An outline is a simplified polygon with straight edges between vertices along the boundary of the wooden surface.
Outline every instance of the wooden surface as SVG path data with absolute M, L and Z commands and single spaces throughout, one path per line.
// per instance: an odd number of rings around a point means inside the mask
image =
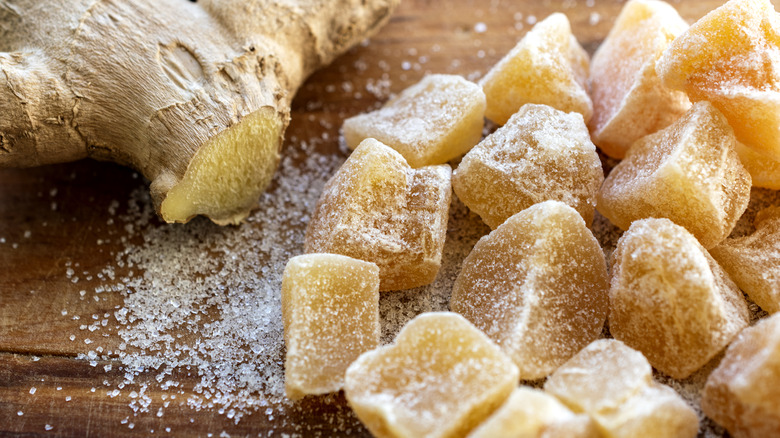
M 197 380 L 185 370 L 174 370 L 183 387 L 177 388 L 178 402 L 167 405 L 162 416 L 156 415 L 165 391 L 150 387 L 153 403 L 148 412 L 136 413 L 130 407 L 131 399 L 127 389 L 115 397 L 106 396 L 106 388 L 116 388 L 123 380 L 123 370 L 109 358 L 94 364 L 77 357 L 93 348 L 83 342 L 91 333 L 80 328 L 91 315 L 110 315 L 124 303 L 121 292 L 82 297 L 79 291 L 97 288 L 102 280 L 81 278 L 77 284 L 65 274 L 69 266 L 79 271 L 98 271 L 124 247 L 121 239 L 127 232 L 106 219 L 113 200 L 125 205 L 132 191 L 144 183 L 132 170 L 105 163 L 88 161 L 37 168 L 0 170 L 0 435 L 117 436 L 220 436 L 221 432 L 234 436 L 280 436 L 281 432 L 328 436 L 341 434 L 366 435 L 358 421 L 350 414 L 342 396 L 305 400 L 293 414 L 272 417 L 258 412 L 244 417 L 238 424 L 216 409 L 196 411 L 182 402 Z M 287 139 L 326 138 L 316 146 L 325 153 L 338 153 L 337 130 L 344 117 L 372 108 L 384 97 L 383 93 L 357 92 L 384 78 L 388 92 L 398 92 L 428 73 L 454 73 L 477 79 L 529 29 L 532 22 L 558 10 L 566 13 L 580 42 L 591 54 L 606 34 L 622 3 L 618 1 L 589 1 L 405 0 L 390 22 L 369 44 L 352 50 L 333 65 L 310 78 L 297 95 Z M 674 3 L 685 19 L 694 20 L 722 2 L 718 1 L 687 0 Z M 122 340 L 109 326 L 100 332 L 102 348 L 113 351 Z M 71 315 L 83 315 L 79 321 Z

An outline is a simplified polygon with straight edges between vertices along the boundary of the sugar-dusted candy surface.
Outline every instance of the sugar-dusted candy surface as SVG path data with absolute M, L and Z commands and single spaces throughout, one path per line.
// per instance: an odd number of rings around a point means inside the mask
M 629 346 L 643 353 L 655 368 L 675 378 L 684 379 L 700 368 L 725 347 L 738 332 L 748 325 L 749 315 L 746 303 L 739 289 L 711 256 L 687 230 L 666 219 L 645 219 L 633 223 L 620 239 L 610 261 L 612 275 L 609 296 L 610 303 L 609 324 L 611 334 Z
M 753 438 L 776 437 L 780 428 L 780 348 L 780 315 L 775 314 L 744 330 L 729 347 L 719 365 L 710 375 L 705 386 L 702 401 L 703 412 L 725 428 L 736 438 Z
M 692 101 L 706 100 L 711 102 L 724 114 L 735 131 L 737 138 L 746 145 L 776 160 L 780 160 L 780 20 L 770 0 L 731 0 L 706 15 L 694 24 L 668 47 L 656 66 L 659 75 L 666 86 L 685 91 Z
M 580 45 L 572 33 L 568 19 L 563 13 L 554 13 L 534 26 L 509 53 L 502 58 L 482 79 L 480 83 L 487 99 L 485 117 L 500 125 L 505 124 L 524 104 L 531 103 L 548 105 L 563 111 L 580 113 L 587 122 L 592 116 L 592 102 L 586 90 L 589 61 L 587 53 Z
M 712 255 L 740 288 L 757 304 L 764 310 L 770 313 L 780 312 L 780 207 L 776 206 L 761 210 L 755 219 L 756 231 L 747 236 L 732 239 L 728 239 L 709 251 Z
M 380 290 L 401 290 L 428 284 L 434 280 L 440 267 L 447 224 L 451 192 L 450 178 L 451 172 L 449 165 L 428 166 L 413 170 L 398 152 L 373 139 L 366 139 L 352 154 L 325 186 L 306 231 L 305 253 L 336 253 L 376 263 L 380 270 Z
M 403 91 L 400 95 L 386 103 L 381 109 L 352 117 L 344 121 L 342 131 L 348 148 L 355 149 L 365 138 L 374 138 L 395 149 L 414 167 L 442 164 L 452 159 L 460 157 L 480 141 L 484 123 L 485 95 L 479 86 L 459 76 L 435 74 L 426 76 L 418 83 Z
M 453 174 L 453 188 L 460 200 L 481 217 L 485 223 L 494 229 L 514 214 L 542 201 L 555 200 L 563 202 L 577 210 L 589 225 L 592 221 L 595 208 L 595 197 L 604 178 L 600 160 L 581 116 L 577 113 L 565 113 L 545 105 L 526 104 L 505 125 L 486 138 L 467 154 Z
M 380 334 L 378 305 L 379 299 L 379 268 L 374 264 L 339 255 L 327 254 L 308 254 L 290 258 L 283 273 L 281 298 L 285 345 L 287 350 L 285 364 L 285 390 L 289 399 L 297 399 L 309 394 L 323 394 L 340 390 L 343 386 L 346 369 L 360 354 L 378 347 Z
M 575 412 L 587 412 L 598 426 L 603 437 L 610 438 L 638 437 L 655 438 L 695 437 L 698 430 L 698 419 L 695 413 L 675 391 L 670 388 L 652 381 L 650 365 L 641 353 L 614 339 L 604 339 L 595 341 L 581 351 L 562 366 L 545 382 L 544 389 L 558 398 Z
M 346 374 L 345 393 L 350 405 L 366 427 L 377 437 L 423 437 L 439 438 L 464 436 L 501 406 L 518 384 L 518 369 L 495 344 L 461 316 L 450 312 L 434 312 L 421 314 L 408 323 L 397 336 L 394 343 L 364 354 L 350 366 Z
M 697 102 L 682 118 L 663 130 L 640 139 L 631 148 L 623 161 L 616 166 L 605 180 L 598 194 L 598 210 L 614 224 L 625 231 L 634 220 L 653 217 L 667 218 L 689 230 L 705 248 L 711 248 L 727 237 L 748 205 L 750 194 L 751 178 L 737 156 L 733 131 L 721 113 L 707 102 Z
M 670 42 L 689 27 L 672 6 L 665 2 L 656 0 L 631 0 L 624 5 L 608 36 L 594 53 L 590 70 L 591 95 L 593 100 L 594 114 L 589 124 L 595 144 L 606 154 L 615 158 L 623 158 L 633 142 L 670 125 L 690 108 L 690 102 L 685 93 L 665 87 L 661 82 L 655 70 L 656 62 Z
M 519 368 L 521 378 L 529 380 L 547 376 L 582 348 L 598 337 L 602 331 L 608 308 L 607 290 L 608 282 L 606 263 L 598 242 L 574 209 L 558 201 L 547 201 L 535 205 L 513 216 L 478 242 L 463 263 L 463 267 L 454 284 L 450 305 L 452 310 L 463 315 L 496 342 L 512 359 Z
M 575 414 L 554 397 L 540 390 L 521 386 L 516 389 L 505 403 L 489 418 L 470 434 L 467 438 L 597 438 L 601 436 L 590 418 L 583 414 Z
M 774 159 L 759 152 L 738 142 L 736 143 L 736 149 L 741 162 L 747 170 L 751 176 L 753 186 L 776 190 L 780 190 L 780 159 Z

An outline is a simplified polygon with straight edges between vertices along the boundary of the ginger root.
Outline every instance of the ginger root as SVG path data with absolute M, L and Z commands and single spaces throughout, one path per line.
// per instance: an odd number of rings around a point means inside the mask
M 38 166 L 90 157 L 132 166 L 151 181 L 151 195 L 161 217 L 167 222 L 185 222 L 200 213 L 218 224 L 239 223 L 256 206 L 278 163 L 284 132 L 290 118 L 290 99 L 307 76 L 371 34 L 386 21 L 399 0 L 203 0 L 190 2 L 178 0 L 72 0 L 66 1 L 0 0 L 0 168 Z

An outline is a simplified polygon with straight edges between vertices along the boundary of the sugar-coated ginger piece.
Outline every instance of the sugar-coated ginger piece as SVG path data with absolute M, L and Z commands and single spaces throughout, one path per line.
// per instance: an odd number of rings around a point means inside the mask
M 591 95 L 593 100 L 594 114 L 589 124 L 595 144 L 607 155 L 622 159 L 632 144 L 638 139 L 668 126 L 688 110 L 691 105 L 685 93 L 665 87 L 657 75 L 655 65 L 657 60 L 672 40 L 689 27 L 673 7 L 665 2 L 656 0 L 631 0 L 625 4 L 607 37 L 594 54 L 590 70 Z
M 364 425 L 377 437 L 421 437 L 440 438 L 464 436 L 501 406 L 517 385 L 518 369 L 495 344 L 461 316 L 450 312 L 435 312 L 419 315 L 407 324 L 397 336 L 394 343 L 364 354 L 348 368 L 345 379 L 345 394 L 350 405 Z
M 759 152 L 752 148 L 746 146 L 737 141 L 736 150 L 741 162 L 751 176 L 753 186 L 775 190 L 780 190 L 780 159 L 774 159 Z
M 704 389 L 701 405 L 704 413 L 728 430 L 730 434 L 736 438 L 754 438 L 777 437 L 780 430 L 780 354 L 780 315 L 775 314 L 744 330 L 728 348 L 724 357 L 718 366 L 709 376 Z
M 513 216 L 478 242 L 463 263 L 463 267 L 454 284 L 450 305 L 452 310 L 463 315 L 496 342 L 518 366 L 521 378 L 529 380 L 547 376 L 582 348 L 598 337 L 602 330 L 608 309 L 608 278 L 605 257 L 597 241 L 575 209 L 556 201 L 547 201 L 531 207 Z
M 577 113 L 565 113 L 545 105 L 527 104 L 522 107 L 506 124 L 481 142 L 465 156 L 453 174 L 453 189 L 462 202 L 481 217 L 493 230 L 511 216 L 537 203 L 549 200 L 561 201 L 577 210 L 589 225 L 592 221 L 596 205 L 595 197 L 604 179 L 600 160 L 581 116 Z
M 470 434 L 467 438 L 600 438 L 601 436 L 592 420 L 585 414 L 575 414 L 554 397 L 540 390 L 521 386 L 516 389 L 505 403 L 489 418 Z
M 364 352 L 374 349 L 379 345 L 379 268 L 373 263 L 333 254 L 308 254 L 290 258 L 283 275 L 281 295 L 285 345 L 287 350 L 285 365 L 285 389 L 289 399 L 298 399 L 308 394 L 321 394 L 338 391 L 342 388 L 347 367 Z
M 631 148 L 623 161 L 618 164 L 607 177 L 598 194 L 597 209 L 614 224 L 625 231 L 634 220 L 655 217 L 667 218 L 691 231 L 705 248 L 712 248 L 727 237 L 748 205 L 750 194 L 751 178 L 736 154 L 733 131 L 722 114 L 708 102 L 698 102 L 681 118 L 663 130 L 640 139 Z
M 429 165 L 442 164 L 464 154 L 480 141 L 484 123 L 485 95 L 479 86 L 457 75 L 434 74 L 427 76 L 384 105 L 381 109 L 352 117 L 344 121 L 342 130 L 347 146 L 354 150 L 365 138 L 375 138 L 399 152 L 415 168 Z
M 451 193 L 450 177 L 451 171 L 448 165 L 428 166 L 413 170 L 398 152 L 373 139 L 366 139 L 352 154 L 325 186 L 306 231 L 305 253 L 336 253 L 376 263 L 380 270 L 380 290 L 402 290 L 429 284 L 434 280 L 440 267 L 446 231 Z
M 694 411 L 670 388 L 652 381 L 652 369 L 642 354 L 613 339 L 596 340 L 562 366 L 545 382 L 544 390 L 555 396 L 575 412 L 590 414 L 604 438 L 625 438 L 634 437 L 657 438 L 691 438 L 696 436 L 698 431 L 698 419 Z
M 750 322 L 747 305 L 740 291 L 712 257 L 686 229 L 666 219 L 647 219 L 634 222 L 619 240 L 611 259 L 611 272 L 609 328 L 612 336 L 645 355 L 653 367 L 675 378 L 684 379 L 700 368 L 725 347 Z
M 486 117 L 499 125 L 505 124 L 524 104 L 531 103 L 548 105 L 563 111 L 580 113 L 587 123 L 592 114 L 592 103 L 586 90 L 587 74 L 589 63 L 587 52 L 581 47 L 572 33 L 569 21 L 564 14 L 554 13 L 534 26 L 509 53 L 496 64 L 483 78 L 480 83 L 487 99 Z
M 706 100 L 712 102 L 726 117 L 733 128 L 738 140 L 757 151 L 772 158 L 776 161 L 780 160 L 780 20 L 770 0 L 731 0 L 700 19 L 668 47 L 656 66 L 659 75 L 666 86 L 685 91 L 692 101 Z
M 744 237 L 726 240 L 711 250 L 711 254 L 729 275 L 734 282 L 757 304 L 764 310 L 770 313 L 780 312 L 780 207 L 775 206 L 760 211 L 755 220 L 756 228 L 755 232 L 750 235 Z

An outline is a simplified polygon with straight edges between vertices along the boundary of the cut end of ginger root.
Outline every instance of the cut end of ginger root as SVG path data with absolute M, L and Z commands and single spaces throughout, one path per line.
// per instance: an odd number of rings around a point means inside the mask
M 160 215 L 167 222 L 186 222 L 197 215 L 205 215 L 218 225 L 237 224 L 244 220 L 257 204 L 258 199 L 269 183 L 279 160 L 283 129 L 283 122 L 272 107 L 264 107 L 246 117 L 242 121 L 207 141 L 191 160 L 182 179 L 170 188 L 160 206 Z

